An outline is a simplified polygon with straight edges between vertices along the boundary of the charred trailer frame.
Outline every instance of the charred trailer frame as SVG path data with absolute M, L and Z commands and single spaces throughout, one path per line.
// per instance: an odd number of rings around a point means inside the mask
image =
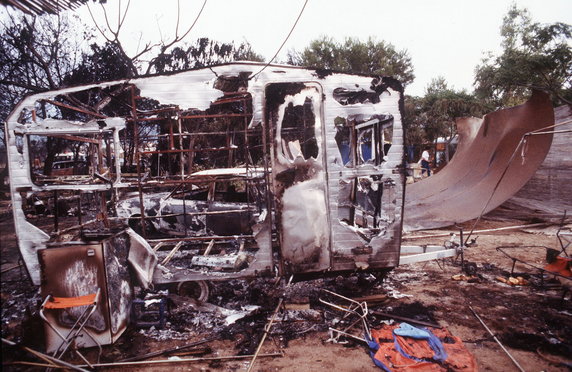
M 295 67 L 244 62 L 227 64 L 173 74 L 93 84 L 26 96 L 7 119 L 6 132 L 11 191 L 18 245 L 33 283 L 38 285 L 42 282 L 39 255 L 44 250 L 109 242 L 121 235 L 129 252 L 122 252 L 141 286 L 275 275 L 321 275 L 328 272 L 391 269 L 399 264 L 405 182 L 402 116 L 402 87 L 394 78 L 347 74 Z M 64 175 L 52 171 L 54 164 L 61 160 L 74 163 L 73 170 Z

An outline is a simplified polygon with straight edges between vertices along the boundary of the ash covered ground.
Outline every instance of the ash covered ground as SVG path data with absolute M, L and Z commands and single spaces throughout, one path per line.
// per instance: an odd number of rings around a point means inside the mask
M 247 369 L 251 358 L 226 360 L 216 359 L 222 356 L 250 355 L 254 353 L 281 297 L 283 302 L 254 367 L 254 371 L 328 371 L 332 370 L 349 371 L 375 370 L 364 343 L 351 338 L 340 338 L 340 343 L 327 342 L 332 336 L 328 328 L 344 329 L 351 321 L 341 312 L 323 303 L 319 299 L 342 304 L 340 300 L 323 289 L 353 298 L 367 298 L 369 307 L 368 322 L 372 328 L 391 320 L 380 312 L 444 326 L 454 335 L 460 337 L 476 359 L 480 370 L 501 371 L 517 370 L 515 366 L 470 311 L 468 305 L 472 306 L 525 370 L 567 371 L 570 367 L 572 351 L 572 308 L 570 292 L 563 297 L 563 287 L 554 281 L 546 280 L 544 288 L 536 271 L 517 262 L 513 276 L 521 276 L 527 284 L 514 286 L 499 281 L 498 277 L 509 278 L 512 261 L 495 249 L 500 245 L 558 247 L 555 226 L 542 229 L 499 232 L 478 236 L 478 246 L 467 249 L 464 259 L 469 262 L 470 272 L 463 272 L 459 261 L 444 260 L 400 266 L 386 275 L 361 275 L 338 276 L 294 283 L 288 286 L 285 279 L 258 279 L 250 281 L 235 280 L 210 284 L 209 303 L 200 303 L 191 298 L 175 294 L 169 287 L 153 292 L 139 292 L 142 299 L 163 299 L 167 306 L 164 327 L 131 325 L 115 344 L 104 347 L 100 362 L 109 363 L 207 340 L 196 347 L 150 359 L 185 358 L 205 358 L 205 360 L 181 364 L 136 366 L 137 370 L 239 371 Z M 43 327 L 36 314 L 41 300 L 37 288 L 30 284 L 19 260 L 11 215 L 4 213 L 1 220 L 2 286 L 2 337 L 37 350 L 44 349 Z M 3 370 L 29 370 L 37 367 L 10 363 L 22 361 L 40 361 L 21 349 L 2 345 Z M 543 250 L 522 250 L 517 251 L 517 256 L 541 267 L 546 263 Z M 480 224 L 478 228 L 492 228 L 521 224 L 522 221 L 494 221 L 489 219 Z M 446 238 L 427 238 L 406 244 L 442 244 Z M 359 324 L 347 332 L 360 336 L 362 331 Z M 93 360 L 98 356 L 96 350 L 87 350 L 86 355 Z M 263 355 L 282 351 L 283 357 Z M 119 371 L 123 367 L 106 368 Z

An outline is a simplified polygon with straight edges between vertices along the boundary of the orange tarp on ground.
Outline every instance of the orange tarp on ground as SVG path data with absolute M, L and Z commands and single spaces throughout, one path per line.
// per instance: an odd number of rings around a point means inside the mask
M 431 359 L 434 355 L 433 351 L 426 340 L 405 337 L 394 335 L 393 331 L 401 326 L 398 324 L 394 325 L 385 325 L 380 329 L 375 329 L 371 331 L 371 335 L 380 348 L 375 352 L 374 359 L 382 363 L 384 367 L 379 366 L 388 371 L 406 371 L 410 370 L 421 371 L 477 371 L 477 365 L 473 356 L 465 347 L 461 339 L 452 335 L 449 331 L 444 328 L 439 329 L 435 328 L 425 328 L 437 336 L 440 340 L 447 355 L 446 360 L 438 362 Z M 409 358 L 400 353 L 396 347 L 395 342 L 398 342 L 402 350 L 409 355 L 419 359 L 423 359 L 428 361 L 418 361 Z

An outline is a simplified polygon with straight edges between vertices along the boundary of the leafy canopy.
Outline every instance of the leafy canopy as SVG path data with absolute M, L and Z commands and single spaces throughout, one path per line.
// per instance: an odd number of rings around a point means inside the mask
M 198 39 L 194 44 L 174 47 L 169 51 L 164 50 L 151 60 L 149 70 L 153 72 L 160 73 L 203 67 L 220 63 L 235 61 L 256 61 L 260 62 L 265 61 L 263 57 L 253 51 L 251 46 L 248 42 L 244 42 L 236 46 L 234 42 L 226 43 L 221 43 L 204 37 Z
M 456 132 L 455 120 L 460 117 L 481 116 L 490 109 L 474 95 L 469 93 L 464 90 L 456 90 L 449 87 L 447 82 L 443 77 L 439 76 L 431 81 L 426 88 L 424 97 L 413 97 L 407 96 L 405 100 L 405 115 L 406 135 L 407 143 L 412 144 L 421 144 L 434 142 L 440 137 L 450 140 L 455 136 Z
M 476 93 L 479 97 L 490 101 L 497 107 L 510 106 L 522 103 L 529 95 L 529 88 L 543 89 L 552 93 L 555 104 L 572 103 L 572 50 L 571 46 L 572 38 L 572 26 L 564 23 L 541 24 L 532 21 L 530 14 L 526 9 L 519 9 L 513 4 L 504 18 L 501 30 L 503 52 L 495 57 L 491 52 L 475 70 L 475 81 Z
M 413 82 L 414 76 L 411 58 L 406 50 L 398 50 L 391 44 L 384 41 L 378 41 L 371 37 L 365 42 L 355 38 L 347 38 L 342 42 L 336 41 L 330 37 L 324 36 L 310 42 L 312 43 L 301 52 L 292 50 L 288 52 L 287 63 L 295 65 L 301 65 L 357 73 L 369 73 L 396 77 L 405 86 Z

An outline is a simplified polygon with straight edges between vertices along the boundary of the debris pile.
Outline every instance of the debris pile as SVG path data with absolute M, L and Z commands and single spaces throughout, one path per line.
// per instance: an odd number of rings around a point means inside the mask
M 530 283 L 528 281 L 521 276 L 514 277 L 510 276 L 507 278 L 505 278 L 501 276 L 497 276 L 496 279 L 500 282 L 511 285 L 512 286 L 522 286 L 527 285 Z

